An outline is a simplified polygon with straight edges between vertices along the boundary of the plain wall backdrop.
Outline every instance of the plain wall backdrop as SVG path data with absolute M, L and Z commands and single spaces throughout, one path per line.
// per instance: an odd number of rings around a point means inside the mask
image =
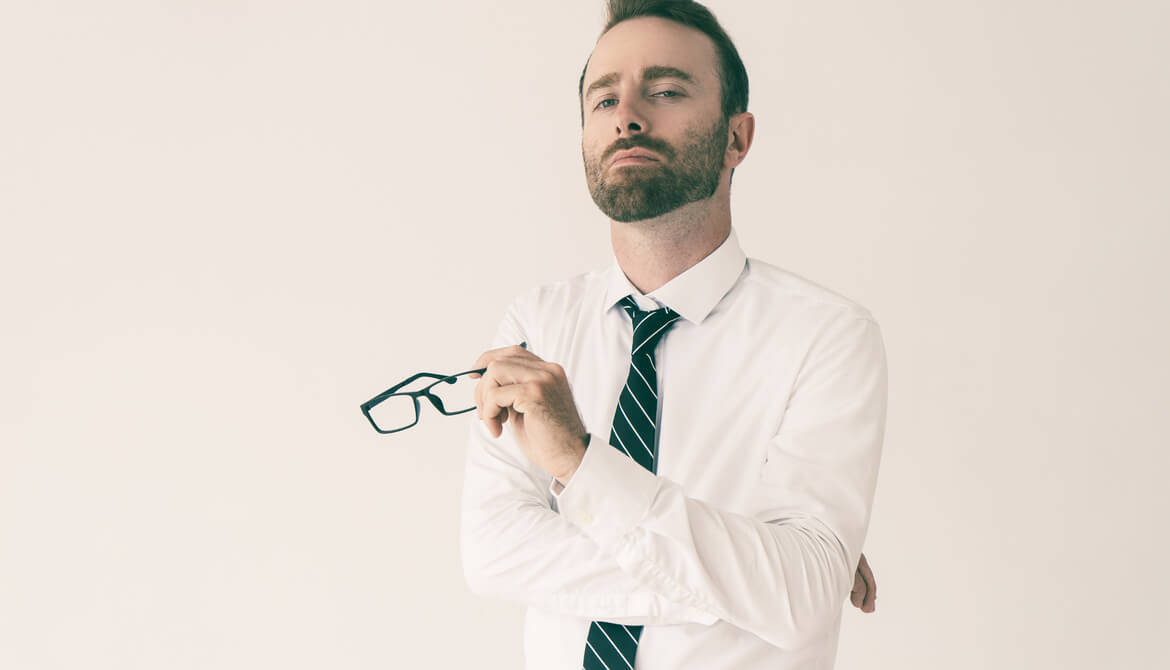
M 487 346 L 507 303 L 522 290 L 610 263 L 608 223 L 589 198 L 581 164 L 577 79 L 603 23 L 602 2 L 144 1 L 3 2 L 0 6 L 0 624 L 0 668 L 520 668 L 522 606 L 473 596 L 464 585 L 458 553 L 458 509 L 468 420 L 429 413 L 408 433 L 378 436 L 357 410 L 362 401 L 416 371 L 463 371 Z M 733 222 L 747 251 L 861 302 L 881 323 L 890 365 L 888 432 L 865 552 L 878 576 L 877 614 L 845 608 L 838 669 L 1169 668 L 1167 432 L 1170 324 L 1170 130 L 1170 4 L 1158 1 L 710 2 L 748 66 L 757 135 L 732 187 Z

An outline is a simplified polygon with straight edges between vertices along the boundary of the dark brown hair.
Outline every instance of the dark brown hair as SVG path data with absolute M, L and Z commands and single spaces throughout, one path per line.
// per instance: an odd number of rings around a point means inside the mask
M 707 7 L 692 0 L 609 0 L 607 22 L 601 34 L 603 35 L 619 23 L 632 18 L 652 16 L 666 19 L 697 30 L 708 36 L 714 43 L 718 57 L 717 70 L 721 80 L 722 108 L 725 119 L 747 110 L 748 98 L 748 79 L 745 67 L 733 42 Z M 579 97 L 583 126 L 584 122 L 583 92 L 584 80 L 589 61 L 587 60 L 579 82 Z

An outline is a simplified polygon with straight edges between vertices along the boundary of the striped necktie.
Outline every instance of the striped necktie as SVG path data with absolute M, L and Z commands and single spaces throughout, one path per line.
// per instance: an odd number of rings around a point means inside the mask
M 634 323 L 631 362 L 626 383 L 621 391 L 609 441 L 612 446 L 620 450 L 651 472 L 656 472 L 655 443 L 658 397 L 655 349 L 658 342 L 681 316 L 667 307 L 648 312 L 640 310 L 631 295 L 619 301 Z M 593 621 L 589 627 L 583 664 L 584 670 L 633 670 L 638 641 L 642 631 L 642 626 L 629 626 L 607 622 Z

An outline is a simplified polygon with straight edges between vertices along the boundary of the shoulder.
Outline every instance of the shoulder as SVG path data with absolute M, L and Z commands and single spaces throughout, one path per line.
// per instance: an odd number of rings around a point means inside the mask
M 538 355 L 549 354 L 572 339 L 572 334 L 595 323 L 602 310 L 601 305 L 604 299 L 608 276 L 606 270 L 597 270 L 579 274 L 568 278 L 536 285 L 517 295 L 509 306 L 506 320 L 514 324 L 513 335 L 527 341 L 531 350 Z
M 765 301 L 772 307 L 790 314 L 794 312 L 810 316 L 818 315 L 819 319 L 844 320 L 862 319 L 877 323 L 871 311 L 856 301 L 823 285 L 783 268 L 755 258 L 748 258 L 743 280 L 744 297 L 753 300 Z
M 763 355 L 771 355 L 776 369 L 786 369 L 805 374 L 812 370 L 824 370 L 831 375 L 841 375 L 841 364 L 857 369 L 885 369 L 885 351 L 881 328 L 871 311 L 857 301 L 798 274 L 753 258 L 749 258 L 735 319 L 742 327 L 746 338 L 754 338 L 747 344 Z
M 571 277 L 533 286 L 517 295 L 511 305 L 518 313 L 531 318 L 540 318 L 545 315 L 554 316 L 579 309 L 582 304 L 588 301 L 600 292 L 604 291 L 606 274 L 605 270 L 594 270 Z

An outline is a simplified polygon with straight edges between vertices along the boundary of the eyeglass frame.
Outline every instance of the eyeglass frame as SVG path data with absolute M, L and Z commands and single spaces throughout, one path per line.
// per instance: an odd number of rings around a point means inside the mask
M 455 383 L 455 378 L 469 374 L 483 374 L 487 368 L 482 368 L 457 373 L 450 375 L 442 375 L 426 372 L 420 372 L 384 391 L 360 405 L 362 413 L 369 421 L 372 427 L 381 434 L 391 434 L 408 429 L 418 424 L 421 416 L 421 409 L 419 403 L 419 396 L 426 397 L 438 412 L 447 416 L 454 416 L 475 410 L 476 407 L 450 412 L 443 407 L 442 399 L 430 393 L 430 389 L 441 382 Z M 414 405 L 416 415 L 414 422 L 406 426 L 392 430 L 383 430 L 379 428 L 370 414 L 370 409 L 394 395 L 411 397 Z M 435 381 L 418 390 L 399 392 L 400 389 L 421 378 L 434 377 Z

